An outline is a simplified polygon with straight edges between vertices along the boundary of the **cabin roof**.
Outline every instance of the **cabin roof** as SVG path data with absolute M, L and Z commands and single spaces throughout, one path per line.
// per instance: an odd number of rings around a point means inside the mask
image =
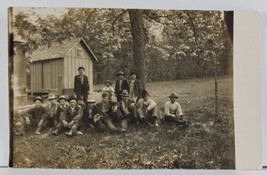
M 30 57 L 31 57 L 32 61 L 35 62 L 39 61 L 55 59 L 60 58 L 64 58 L 69 50 L 81 42 L 84 44 L 86 50 L 92 57 L 95 61 L 99 61 L 98 60 L 86 42 L 83 38 L 79 37 L 80 38 L 69 39 L 63 40 L 61 43 L 57 42 L 56 41 L 51 43 L 50 47 L 47 45 L 42 46 L 34 51 L 33 52 Z

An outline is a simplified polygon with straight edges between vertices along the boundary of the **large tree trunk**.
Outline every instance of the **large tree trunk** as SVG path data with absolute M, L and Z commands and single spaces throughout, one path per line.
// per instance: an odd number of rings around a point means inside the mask
M 224 14 L 224 20 L 225 20 L 228 32 L 231 39 L 233 42 L 233 19 L 234 21 L 233 17 L 234 15 L 233 11 L 225 11 Z
M 134 67 L 134 71 L 137 73 L 138 77 L 141 81 L 145 89 L 145 68 L 144 41 L 143 19 L 143 17 L 142 10 L 130 9 L 128 11 L 130 19 L 131 29 L 132 38 L 133 42 L 133 47 Z

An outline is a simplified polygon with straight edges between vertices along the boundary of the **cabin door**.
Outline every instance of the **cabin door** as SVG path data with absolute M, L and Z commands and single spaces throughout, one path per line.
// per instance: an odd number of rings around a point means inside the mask
M 42 69 L 42 73 L 43 79 L 42 77 L 43 83 L 42 81 L 43 87 L 43 91 L 49 91 L 51 88 L 52 83 L 51 70 L 51 62 L 49 61 L 45 61 L 44 63 L 43 61 Z

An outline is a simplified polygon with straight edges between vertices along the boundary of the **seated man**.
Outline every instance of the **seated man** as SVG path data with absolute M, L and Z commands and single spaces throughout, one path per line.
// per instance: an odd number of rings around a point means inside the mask
M 72 136 L 73 134 L 82 135 L 82 132 L 78 131 L 79 124 L 81 117 L 82 119 L 83 112 L 82 107 L 77 104 L 77 99 L 75 96 L 71 96 L 68 100 L 68 101 L 70 105 L 62 112 L 61 117 L 60 115 L 61 120 L 57 126 L 56 129 L 57 129 L 57 133 L 61 131 L 63 128 L 68 129 L 69 129 L 69 132 L 64 133 L 69 136 Z
M 159 126 L 158 123 L 157 119 L 158 117 L 158 112 L 157 105 L 155 101 L 149 98 L 149 95 L 147 91 L 145 90 L 144 89 L 141 93 L 141 99 L 138 100 L 137 105 L 137 110 L 140 120 L 143 121 L 150 126 L 154 126 L 153 125 L 157 127 Z M 152 125 L 150 122 L 151 120 L 153 123 Z
M 56 124 L 56 118 L 58 106 L 58 103 L 57 103 L 55 94 L 52 93 L 48 95 L 48 104 L 46 108 L 46 113 L 39 123 L 39 125 L 37 129 L 36 134 L 40 134 L 41 129 L 45 127 L 54 127 Z
M 40 129 L 39 129 L 43 123 L 42 121 L 46 113 L 47 112 L 45 107 L 42 106 L 43 100 L 40 96 L 36 96 L 33 101 L 35 106 L 31 109 L 29 110 L 25 116 L 23 116 L 20 134 L 22 135 L 26 132 L 24 131 L 30 129 L 37 129 L 35 133 L 38 134 Z
M 122 121 L 121 122 L 122 127 L 122 131 L 125 132 L 127 131 L 128 123 L 133 122 L 135 122 L 138 129 L 139 129 L 139 125 L 137 115 L 137 111 L 136 107 L 135 102 L 129 99 L 129 95 L 127 90 L 123 90 L 122 94 L 121 92 L 122 99 L 118 104 L 118 108 L 120 117 Z
M 96 104 L 96 106 L 99 110 L 101 117 L 101 119 L 100 120 L 105 124 L 108 129 L 112 131 L 116 131 L 116 128 L 113 123 L 112 120 L 116 114 L 117 108 L 116 103 L 109 100 L 109 94 L 107 93 L 103 93 L 102 96 L 102 101 Z
M 81 125 L 86 128 L 90 128 L 88 127 L 99 129 L 97 130 L 102 131 L 104 127 L 104 125 L 100 119 L 101 117 L 99 113 L 100 113 L 98 108 L 95 106 L 95 102 L 96 102 L 94 98 L 89 96 L 87 100 L 86 106 L 83 110 L 83 116 L 81 121 Z
M 178 97 L 176 93 L 171 93 L 170 97 L 169 95 L 170 101 L 166 102 L 164 107 L 165 109 L 165 120 L 168 122 L 173 122 L 179 125 L 187 124 L 185 123 L 187 122 L 183 119 L 183 115 L 182 110 L 180 104 L 176 101 Z
M 59 124 L 61 120 L 60 117 L 62 113 L 69 105 L 68 105 L 66 97 L 63 95 L 61 95 L 58 99 L 58 104 L 55 115 L 55 127 L 53 132 L 52 133 L 53 135 L 57 135 L 58 133 L 57 125 Z

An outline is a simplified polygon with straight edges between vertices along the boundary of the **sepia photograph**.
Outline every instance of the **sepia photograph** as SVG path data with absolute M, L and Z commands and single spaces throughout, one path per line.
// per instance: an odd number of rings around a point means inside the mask
M 9 85 L 10 119 L 10 166 L 16 168 L 94 169 L 235 169 L 235 140 L 233 90 L 233 21 L 234 11 L 134 9 L 21 7 L 10 7 L 8 11 L 9 29 Z

